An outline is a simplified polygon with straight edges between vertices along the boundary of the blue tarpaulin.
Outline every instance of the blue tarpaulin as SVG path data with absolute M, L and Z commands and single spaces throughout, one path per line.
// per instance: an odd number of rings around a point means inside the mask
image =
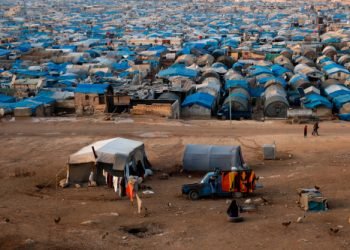
M 257 76 L 261 74 L 271 74 L 272 76 L 272 72 L 268 67 L 255 65 L 248 68 L 249 75 L 253 76 Z
M 1 94 L 0 95 L 0 103 L 10 103 L 15 102 L 16 99 L 14 97 Z
M 0 49 L 0 57 L 6 56 L 10 54 L 11 52 L 11 51 L 3 49 Z
M 332 108 L 332 103 L 326 98 L 322 96 L 315 93 L 313 93 L 305 96 L 305 100 L 303 102 L 305 108 L 312 109 L 316 108 L 320 106 L 323 106 L 330 109 Z
M 337 109 L 339 109 L 345 104 L 350 102 L 350 94 L 347 94 L 343 95 L 337 96 L 332 99 L 332 101 Z
M 247 90 L 249 89 L 249 85 L 247 81 L 248 80 L 242 79 L 240 80 L 226 80 L 225 84 L 225 88 L 226 90 L 230 88 L 236 87 L 240 87 L 245 89 Z
M 215 101 L 215 97 L 207 93 L 203 93 L 199 92 L 201 93 L 197 93 L 187 96 L 181 106 L 184 107 L 188 107 L 193 105 L 196 104 L 204 107 L 210 109 L 212 108 Z
M 331 99 L 332 99 L 338 96 L 345 95 L 350 95 L 350 90 L 346 87 L 342 85 L 336 84 L 334 85 L 328 86 L 325 90 L 325 94 Z
M 280 65 L 276 64 L 275 64 L 271 66 L 271 69 L 274 75 L 277 76 L 281 76 L 286 73 L 288 72 L 292 72 L 290 70 Z
M 192 79 L 197 77 L 198 73 L 197 71 L 193 69 L 189 69 L 184 66 L 186 65 L 180 64 L 175 64 L 170 67 L 166 69 L 159 72 L 158 75 L 158 76 L 162 78 L 166 78 L 174 76 L 182 76 L 190 78 L 192 78 Z
M 340 114 L 338 115 L 340 120 L 350 121 L 350 113 L 346 113 L 348 114 Z
M 121 61 L 117 63 L 113 63 L 112 65 L 113 69 L 120 71 L 128 69 L 132 66 L 129 65 L 129 62 L 126 60 L 121 60 Z
M 104 94 L 106 89 L 109 87 L 109 84 L 78 84 L 77 87 L 74 92 L 76 93 L 93 94 Z

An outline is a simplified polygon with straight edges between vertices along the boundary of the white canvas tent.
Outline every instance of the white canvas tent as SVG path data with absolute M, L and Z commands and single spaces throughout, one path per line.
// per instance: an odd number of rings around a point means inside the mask
M 69 182 L 81 182 L 88 181 L 88 177 L 95 165 L 107 166 L 109 170 L 113 171 L 124 172 L 127 177 L 132 170 L 137 171 L 137 166 L 140 162 L 144 171 L 146 156 L 143 142 L 120 138 L 114 138 L 105 140 L 98 141 L 84 147 L 77 152 L 69 156 L 68 164 L 69 164 L 68 174 Z M 94 155 L 93 147 L 97 156 Z

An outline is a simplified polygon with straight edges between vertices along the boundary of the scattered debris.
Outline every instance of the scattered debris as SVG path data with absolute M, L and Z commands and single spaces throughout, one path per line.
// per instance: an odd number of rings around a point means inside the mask
M 286 222 L 282 222 L 282 225 L 287 228 L 292 222 L 290 221 Z
M 323 197 L 322 193 L 319 191 L 319 187 L 315 186 L 315 188 L 311 188 L 311 189 L 304 188 L 298 189 L 299 199 L 299 203 L 300 207 L 304 209 L 306 211 L 324 211 L 328 210 L 328 204 L 327 199 Z
M 340 230 L 339 228 L 329 228 L 329 231 L 331 235 L 333 235 L 337 234 Z
M 142 193 L 146 195 L 150 195 L 154 194 L 154 191 L 150 190 L 144 190 Z
M 32 239 L 29 238 L 25 240 L 24 243 L 26 245 L 31 245 L 35 243 L 36 242 Z
M 164 180 L 168 180 L 169 178 L 169 174 L 165 173 L 162 173 L 159 177 L 159 179 Z
M 80 224 L 83 225 L 88 225 L 97 224 L 98 222 L 99 221 L 91 220 L 86 220 L 88 221 L 84 221 Z
M 110 213 L 103 213 L 99 215 L 104 216 L 113 216 L 118 217 L 119 215 L 120 214 L 116 212 L 112 212 Z
M 57 216 L 59 217 L 54 218 L 54 222 L 57 224 L 60 222 L 61 218 L 62 217 Z
M 255 204 L 260 205 L 265 205 L 269 204 L 269 201 L 263 197 L 260 197 L 253 200 L 254 205 Z
M 296 222 L 299 223 L 303 223 L 303 217 L 298 217 Z
M 107 232 L 103 234 L 101 238 L 104 239 L 106 238 L 106 235 L 107 237 L 109 233 Z
M 81 188 L 81 185 L 79 184 L 75 184 L 75 188 Z
M 98 184 L 94 181 L 89 181 L 88 186 L 89 187 L 96 187 L 97 185 Z
M 1 224 L 6 224 L 10 222 L 11 221 L 7 218 L 3 218 L 2 222 L 1 220 L 0 223 Z
M 251 199 L 247 199 L 247 201 L 246 199 L 244 203 L 247 204 L 251 204 L 252 202 L 252 200 Z
M 69 186 L 69 184 L 66 178 L 63 179 L 59 181 L 59 185 L 60 187 L 65 188 Z
M 250 205 L 245 205 L 241 206 L 241 212 L 249 212 L 247 213 L 252 212 L 256 212 L 257 208 L 257 206 L 253 204 L 248 204 Z

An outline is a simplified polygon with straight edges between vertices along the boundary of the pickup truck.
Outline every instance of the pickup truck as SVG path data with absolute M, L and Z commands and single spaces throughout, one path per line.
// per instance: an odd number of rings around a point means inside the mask
M 182 194 L 188 196 L 192 200 L 197 200 L 201 198 L 210 197 L 230 197 L 242 194 L 242 195 L 253 192 L 257 188 L 263 187 L 260 185 L 256 185 L 256 180 L 255 173 L 251 170 L 245 170 L 241 171 L 239 170 L 232 172 L 208 172 L 202 179 L 199 183 L 188 184 L 182 185 Z M 224 177 L 231 173 L 235 177 L 230 179 L 234 181 L 227 183 L 230 178 Z M 225 179 L 224 183 L 223 185 L 223 179 Z

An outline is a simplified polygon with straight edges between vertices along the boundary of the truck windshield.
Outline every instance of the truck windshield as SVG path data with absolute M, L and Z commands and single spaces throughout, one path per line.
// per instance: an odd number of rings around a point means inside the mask
M 209 173 L 207 173 L 202 179 L 200 183 L 208 183 L 208 181 L 210 177 L 211 176 L 215 174 L 211 172 Z

